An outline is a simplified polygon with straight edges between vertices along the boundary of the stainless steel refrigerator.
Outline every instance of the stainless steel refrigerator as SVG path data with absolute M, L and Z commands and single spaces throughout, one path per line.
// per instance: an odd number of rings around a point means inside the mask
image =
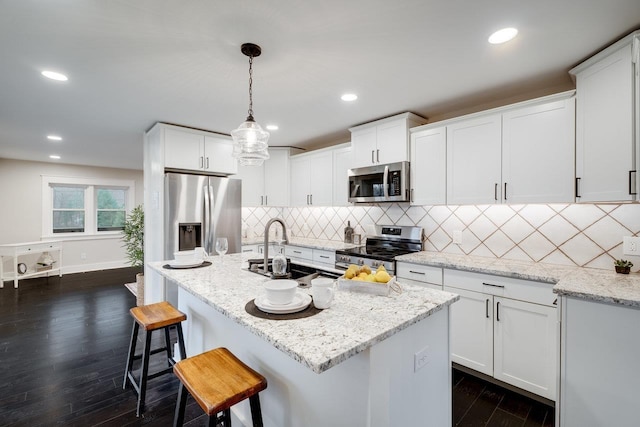
M 181 250 L 189 250 L 195 247 L 202 247 L 211 255 L 215 255 L 215 243 L 217 237 L 226 237 L 228 241 L 228 253 L 236 253 L 241 251 L 241 180 L 210 176 L 173 173 L 165 173 L 165 259 L 173 259 L 173 252 Z

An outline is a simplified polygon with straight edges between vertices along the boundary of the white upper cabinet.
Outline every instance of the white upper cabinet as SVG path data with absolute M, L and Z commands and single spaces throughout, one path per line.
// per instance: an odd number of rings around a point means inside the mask
M 233 143 L 230 137 L 210 132 L 201 131 L 169 125 L 158 124 L 164 128 L 164 156 L 165 168 L 204 172 L 223 175 L 229 175 L 237 173 L 237 160 L 232 157 Z
M 575 111 L 575 100 L 571 98 L 517 109 L 504 113 L 502 119 L 502 203 L 547 203 L 574 202 L 574 170 L 573 166 L 575 139 L 574 123 Z
M 348 175 L 348 171 L 353 165 L 353 152 L 350 146 L 333 150 L 333 206 L 349 206 L 351 205 L 348 199 L 349 194 Z
M 410 170 L 411 196 L 411 203 L 415 205 L 437 205 L 446 203 L 446 127 L 442 126 L 411 133 L 411 161 Z
M 630 35 L 594 56 L 570 71 L 576 78 L 577 97 L 576 128 L 576 174 L 577 200 L 582 202 L 607 201 L 627 201 L 636 199 L 638 179 L 636 171 L 640 131 L 638 112 L 640 108 L 638 89 L 640 84 L 638 59 L 640 31 Z
M 240 166 L 237 177 L 242 180 L 242 207 L 269 206 L 289 206 L 289 156 L 292 149 L 286 148 L 281 149 L 272 147 L 269 150 L 270 158 L 264 162 L 262 166 Z
M 291 206 L 331 206 L 333 202 L 333 154 L 332 150 L 319 150 L 319 151 L 291 157 Z
M 501 199 L 501 114 L 492 114 L 477 118 L 465 120 L 447 126 L 447 203 L 452 205 L 465 204 L 487 204 L 498 203 Z
M 409 128 L 426 123 L 426 119 L 411 113 L 401 114 L 351 128 L 351 142 L 353 150 L 353 163 L 351 168 L 368 166 L 409 160 Z

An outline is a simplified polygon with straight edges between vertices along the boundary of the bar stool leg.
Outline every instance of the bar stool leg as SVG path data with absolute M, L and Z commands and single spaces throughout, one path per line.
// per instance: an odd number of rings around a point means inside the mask
M 249 398 L 251 413 L 253 424 L 254 427 L 263 427 L 263 423 L 259 398 L 259 396 L 257 393 Z
M 178 391 L 177 407 L 176 408 L 173 425 L 175 427 L 179 427 L 183 425 L 184 421 L 184 416 L 185 412 L 188 393 L 182 383 L 180 383 Z
M 176 325 L 176 326 L 178 334 L 178 341 L 181 354 L 180 355 L 181 359 L 185 359 L 187 358 L 186 353 L 185 343 L 184 342 L 183 331 L 181 323 L 180 323 Z
M 167 366 L 170 367 L 172 366 L 171 345 L 171 343 L 169 331 L 169 327 L 164 327 L 165 344 L 167 359 Z
M 145 332 L 145 342 L 143 352 L 143 358 L 141 374 L 140 381 L 137 410 L 137 416 L 139 417 L 144 408 L 146 393 L 147 379 L 148 373 L 151 342 L 152 331 L 150 330 Z
M 128 381 L 128 376 L 132 369 L 134 358 L 138 334 L 139 330 L 139 325 L 134 319 L 129 350 L 124 376 L 123 385 L 122 389 L 126 389 Z

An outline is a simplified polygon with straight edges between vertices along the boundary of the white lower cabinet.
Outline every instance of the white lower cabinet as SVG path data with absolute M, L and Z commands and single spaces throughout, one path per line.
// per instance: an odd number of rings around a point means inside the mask
M 555 401 L 559 358 L 559 323 L 551 284 L 444 269 L 444 291 L 460 294 L 460 300 L 451 307 L 451 343 L 452 361 L 522 389 Z
M 443 290 L 443 268 L 397 261 L 396 264 L 396 276 L 399 282 L 422 286 L 437 290 Z

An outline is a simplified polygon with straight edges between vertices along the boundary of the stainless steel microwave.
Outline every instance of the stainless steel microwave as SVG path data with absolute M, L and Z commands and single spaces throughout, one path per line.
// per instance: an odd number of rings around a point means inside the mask
M 394 163 L 377 165 L 368 167 L 350 169 L 348 172 L 349 194 L 349 202 L 404 202 L 409 201 L 409 163 L 408 161 Z

